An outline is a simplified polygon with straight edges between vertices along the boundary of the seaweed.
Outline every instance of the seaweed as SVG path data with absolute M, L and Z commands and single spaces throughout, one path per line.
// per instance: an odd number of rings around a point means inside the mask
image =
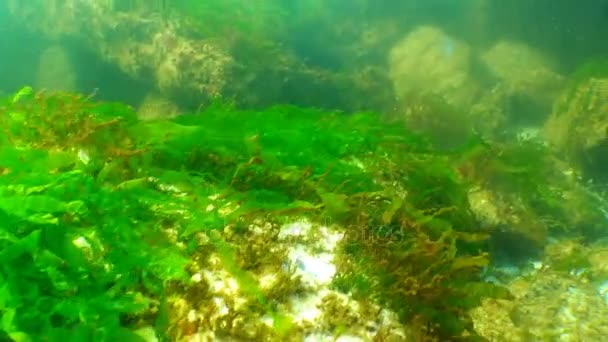
M 503 154 L 491 153 L 493 145 L 478 139 L 459 150 L 436 152 L 424 137 L 387 122 L 371 112 L 349 114 L 281 105 L 257 111 L 246 111 L 216 102 L 200 113 L 155 121 L 138 121 L 130 108 L 116 103 L 101 103 L 76 94 L 34 92 L 28 88 L 2 103 L 0 121 L 5 134 L 0 146 L 1 277 L 3 284 L 0 299 L 3 329 L 13 339 L 53 336 L 100 339 L 138 340 L 132 331 L 143 325 L 155 325 L 158 336 L 165 338 L 180 336 L 168 299 L 181 292 L 187 296 L 191 267 L 215 250 L 226 269 L 253 300 L 253 311 L 272 315 L 275 323 L 273 337 L 280 340 L 295 329 L 288 315 L 281 313 L 256 281 L 238 249 L 222 235 L 228 227 L 245 237 L 249 225 L 261 219 L 279 224 L 303 218 L 343 230 L 335 287 L 361 300 L 372 300 L 397 312 L 403 323 L 416 327 L 420 334 L 445 340 L 476 336 L 467 312 L 485 297 L 509 298 L 507 290 L 482 281 L 480 271 L 490 262 L 486 231 L 481 230 L 469 207 L 467 193 L 470 182 L 486 179 L 501 187 L 516 186 L 515 191 L 527 191 L 530 200 L 540 197 L 543 203 L 550 203 L 542 183 L 545 168 L 537 168 L 539 153 L 533 149 L 502 147 Z

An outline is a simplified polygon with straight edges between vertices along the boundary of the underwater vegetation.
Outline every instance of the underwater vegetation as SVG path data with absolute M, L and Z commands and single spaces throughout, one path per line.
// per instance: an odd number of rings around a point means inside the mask
M 564 159 L 575 165 L 578 171 L 587 178 L 602 181 L 606 180 L 606 170 L 605 156 L 608 151 L 608 119 L 606 115 L 608 108 L 608 59 L 600 58 L 589 62 L 579 67 L 573 75 L 566 90 L 555 104 L 553 113 L 544 126 L 545 134 L 550 144 L 562 154 Z
M 608 64 L 601 45 L 589 41 L 603 32 L 594 25 L 602 18 L 586 16 L 582 30 L 570 29 L 574 19 L 597 5 L 590 0 L 581 4 L 517 1 L 505 5 L 483 0 L 444 5 L 444 1 L 253 1 L 33 0 L 28 2 L 9 0 L 0 11 L 5 78 L 0 90 L 0 341 L 230 341 L 341 340 L 406 341 L 595 340 L 608 335 L 608 252 L 607 243 Z M 558 24 L 546 13 L 573 8 Z M 529 20 L 542 10 L 548 25 Z M 114 97 L 134 106 L 108 101 Z
M 280 297 L 262 289 L 256 276 L 253 256 L 242 251 L 261 242 L 247 239 L 252 222 L 266 221 L 270 227 L 305 218 L 340 231 L 344 236 L 336 256 L 338 271 L 331 286 L 361 301 L 381 304 L 396 312 L 401 322 L 411 327 L 413 336 L 449 340 L 477 336 L 468 313 L 485 298 L 511 298 L 508 289 L 482 280 L 481 270 L 489 265 L 493 251 L 487 244 L 492 233 L 507 224 L 513 232 L 544 246 L 547 233 L 586 235 L 585 229 L 546 225 L 534 232 L 529 224 L 570 218 L 558 196 L 572 185 L 565 180 L 549 185 L 542 180 L 556 171 L 540 145 L 495 145 L 473 136 L 461 149 L 439 152 L 424 137 L 369 113 L 343 114 L 281 105 L 258 111 L 244 111 L 218 102 L 199 113 L 161 120 L 139 121 L 131 108 L 117 103 L 104 103 L 78 94 L 39 92 L 26 88 L 1 102 L 0 121 L 3 134 L 0 143 L 0 263 L 2 332 L 12 340 L 143 340 L 134 330 L 152 325 L 158 338 L 174 340 L 191 334 L 196 327 L 180 324 L 174 298 L 179 295 L 187 299 L 204 298 L 206 289 L 193 283 L 194 270 L 209 267 L 206 258 L 213 250 L 250 299 L 247 311 L 273 316 L 273 327 L 259 328 L 249 338 L 278 340 L 300 328 L 276 304 Z M 470 193 L 476 187 L 517 198 L 533 208 L 499 216 L 500 222 L 484 225 Z M 593 197 L 578 196 L 576 204 L 594 207 Z M 596 210 L 576 222 L 598 222 Z

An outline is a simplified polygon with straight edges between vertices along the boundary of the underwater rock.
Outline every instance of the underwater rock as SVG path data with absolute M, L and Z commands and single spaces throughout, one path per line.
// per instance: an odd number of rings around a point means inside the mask
M 155 12 L 154 4 L 143 9 L 124 11 L 116 11 L 114 1 L 71 1 L 34 1 L 26 3 L 14 1 L 9 2 L 9 12 L 16 18 L 27 24 L 28 29 L 53 39 L 74 39 L 82 43 L 92 50 L 102 59 L 117 64 L 122 71 L 133 78 L 143 80 L 154 79 L 160 92 L 169 96 L 180 94 L 190 95 L 203 99 L 220 95 L 226 82 L 225 75 L 228 71 L 232 59 L 219 43 L 200 39 L 193 39 L 179 30 L 184 25 L 177 19 L 170 21 L 165 20 Z
M 391 48 L 389 55 L 389 71 L 396 97 L 400 98 L 412 93 L 416 93 L 440 95 L 451 105 L 458 107 L 469 107 L 477 90 L 477 84 L 470 76 L 470 62 L 471 54 L 470 47 L 463 42 L 449 36 L 438 28 L 428 26 L 424 26 L 416 29 Z
M 517 295 L 517 306 L 510 314 L 515 324 L 524 328 L 530 336 L 543 340 L 553 340 L 557 339 L 575 341 L 599 341 L 608 335 L 608 328 L 605 324 L 605 317 L 608 317 L 608 306 L 597 293 L 591 284 L 587 283 L 584 278 L 564 275 L 548 271 L 546 271 L 528 280 L 521 279 L 511 285 L 511 288 L 519 287 L 520 291 Z
M 177 105 L 170 100 L 157 93 L 151 93 L 146 96 L 140 105 L 137 111 L 137 117 L 143 120 L 161 119 L 174 117 L 178 115 L 180 111 Z
M 399 121 L 404 120 L 407 128 L 417 132 L 426 135 L 437 148 L 442 149 L 448 149 L 463 145 L 469 139 L 472 132 L 471 127 L 472 123 L 465 112 L 450 105 L 440 96 L 428 96 L 412 94 L 401 98 L 400 111 L 397 113 L 393 113 L 395 120 Z
M 589 78 L 574 88 L 564 92 L 554 106 L 553 112 L 544 126 L 544 135 L 549 144 L 562 155 L 587 177 L 605 180 L 608 173 L 608 164 L 605 157 L 608 153 L 608 78 Z
M 399 320 L 395 313 L 376 304 L 358 300 L 333 288 L 332 283 L 336 250 L 341 242 L 343 234 L 331 228 L 310 223 L 306 220 L 292 222 L 281 226 L 258 220 L 253 224 L 237 232 L 229 225 L 223 230 L 222 235 L 230 249 L 234 248 L 234 258 L 228 258 L 226 250 L 202 255 L 198 265 L 193 266 L 192 283 L 184 293 L 171 297 L 170 310 L 171 320 L 179 331 L 177 341 L 232 341 L 236 340 L 261 341 L 283 341 L 288 337 L 277 334 L 278 326 L 285 323 L 288 327 L 290 340 L 314 341 L 347 340 L 367 341 L 382 337 L 398 341 L 407 340 L 409 330 Z M 249 271 L 234 273 L 232 262 Z M 204 243 L 207 250 L 211 250 L 212 246 L 206 239 Z
M 389 51 L 389 76 L 392 81 L 399 113 L 405 113 L 409 126 L 417 130 L 421 125 L 424 133 L 444 137 L 459 137 L 448 141 L 447 145 L 456 145 L 471 133 L 471 127 L 484 136 L 492 138 L 503 132 L 517 115 L 530 117 L 527 112 L 521 115 L 522 110 L 533 111 L 535 116 L 543 114 L 548 115 L 551 102 L 544 99 L 552 99 L 553 93 L 546 95 L 548 86 L 555 86 L 555 79 L 561 78 L 546 67 L 546 62 L 538 56 L 529 65 L 518 65 L 517 61 L 509 64 L 510 58 L 520 58 L 511 53 L 503 60 L 495 55 L 512 45 L 499 44 L 480 57 L 464 42 L 449 36 L 438 28 L 427 26 L 423 26 L 413 31 Z M 536 56 L 536 52 L 516 46 L 519 54 Z M 536 73 L 535 78 L 531 81 L 527 80 L 528 73 Z M 545 109 L 535 103 L 540 96 Z M 420 106 L 430 108 L 426 110 L 419 110 Z M 528 101 L 527 96 L 533 99 Z
M 470 207 L 482 227 L 494 227 L 505 223 L 508 221 L 497 202 L 493 193 L 486 189 L 478 188 L 472 188 L 468 193 L 468 199 Z
M 473 119 L 475 129 L 486 136 L 493 137 L 501 134 L 514 126 L 536 126 L 541 124 L 550 113 L 552 104 L 564 84 L 563 77 L 551 69 L 551 63 L 539 52 L 523 44 L 506 41 L 501 41 L 475 58 L 473 73 L 478 81 L 484 85 L 484 89 L 476 99 L 470 110 L 470 115 Z
M 471 114 L 490 112 L 486 106 L 483 111 L 471 112 L 471 107 L 479 102 L 480 85 L 471 72 L 471 50 L 468 45 L 449 36 L 438 28 L 423 26 L 414 31 L 390 49 L 388 75 L 393 84 L 396 106 L 393 113 L 397 120 L 405 120 L 408 128 L 428 135 L 436 146 L 442 148 L 452 148 L 466 142 L 472 132 L 471 127 L 480 127 L 490 122 L 485 116 Z M 482 129 L 483 133 L 491 131 L 499 124 L 492 124 L 492 129 Z M 502 116 L 492 116 L 492 122 Z M 492 108 L 498 107 L 494 102 Z
M 176 90 L 184 90 L 212 97 L 220 96 L 226 83 L 225 74 L 233 60 L 219 45 L 203 40 L 194 40 L 180 36 L 170 29 L 166 29 L 157 33 L 153 38 L 152 44 L 148 47 L 153 53 L 155 76 L 158 88 L 166 94 Z
M 587 258 L 595 254 L 592 250 L 572 241 L 565 241 L 552 244 L 547 247 L 547 256 L 533 273 L 517 276 L 506 286 L 515 297 L 511 300 L 484 299 L 481 306 L 473 309 L 471 313 L 476 331 L 482 336 L 492 341 L 602 341 L 608 334 L 605 319 L 608 315 L 608 301 L 604 301 L 601 283 L 599 287 L 589 280 L 597 274 L 587 272 L 583 267 L 588 263 Z
M 468 201 L 472 211 L 484 230 L 491 233 L 493 242 L 492 247 L 494 253 L 501 254 L 501 259 L 517 258 L 517 254 L 524 251 L 518 251 L 518 244 L 528 251 L 525 257 L 537 254 L 538 250 L 546 243 L 548 232 L 548 226 L 540 216 L 531 208 L 527 206 L 519 196 L 505 193 L 489 188 L 474 187 L 468 193 Z
M 510 320 L 509 313 L 513 308 L 515 304 L 511 301 L 498 299 L 482 299 L 482 305 L 472 310 L 471 315 L 476 332 L 490 341 L 506 341 L 517 342 L 524 341 L 522 331 Z
M 507 98 L 503 89 L 500 85 L 497 85 L 492 88 L 482 93 L 472 106 L 470 107 L 469 112 L 473 126 L 477 132 L 487 137 L 494 137 L 500 134 L 507 126 L 510 113 Z
M 508 41 L 501 41 L 482 54 L 481 59 L 485 66 L 496 79 L 507 87 L 512 95 L 522 95 L 545 104 L 550 105 L 559 93 L 563 84 L 563 77 L 550 68 L 551 63 L 539 52 L 526 45 L 520 43 Z

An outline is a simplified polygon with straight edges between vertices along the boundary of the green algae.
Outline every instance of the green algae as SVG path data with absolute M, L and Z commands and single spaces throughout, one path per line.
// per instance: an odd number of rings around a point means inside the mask
M 188 267 L 198 255 L 215 249 L 226 268 L 260 307 L 274 318 L 277 340 L 293 331 L 293 322 L 269 303 L 252 275 L 235 260 L 235 250 L 216 233 L 228 225 L 242 227 L 260 218 L 276 222 L 305 217 L 312 221 L 342 227 L 345 234 L 335 286 L 357 298 L 370 298 L 398 313 L 400 319 L 430 336 L 449 338 L 475 334 L 466 312 L 486 297 L 508 298 L 505 290 L 481 281 L 479 270 L 489 262 L 484 235 L 468 207 L 467 186 L 485 177 L 499 188 L 513 183 L 531 199 L 550 204 L 544 188 L 534 187 L 548 169 L 537 162 L 537 152 L 517 147 L 502 148 L 506 152 L 493 157 L 488 143 L 479 141 L 449 152 L 436 152 L 424 137 L 383 121 L 373 113 L 344 114 L 289 106 L 275 106 L 262 111 L 244 111 L 216 103 L 200 113 L 167 120 L 140 122 L 129 108 L 117 103 L 99 103 L 80 95 L 61 93 L 35 93 L 28 89 L 5 101 L 0 110 L 3 135 L 0 147 L 0 212 L 2 292 L 0 298 L 4 331 L 13 339 L 52 336 L 74 339 L 80 338 L 138 340 L 132 329 L 156 322 L 158 335 L 168 334 L 167 292 L 189 282 Z M 195 237 L 203 233 L 211 242 L 200 246 Z

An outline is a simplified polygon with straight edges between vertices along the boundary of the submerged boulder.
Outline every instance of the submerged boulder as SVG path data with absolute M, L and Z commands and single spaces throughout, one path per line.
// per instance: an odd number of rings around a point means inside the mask
M 470 76 L 470 60 L 471 52 L 469 46 L 463 42 L 451 37 L 438 28 L 428 26 L 424 26 L 414 30 L 392 48 L 389 53 L 389 71 L 396 97 L 400 98 L 413 93 L 440 95 L 450 104 L 459 107 L 466 106 L 470 104 L 476 91 L 476 85 Z
M 138 118 L 145 120 L 162 119 L 171 118 L 177 116 L 180 112 L 179 107 L 173 102 L 169 99 L 164 97 L 160 94 L 154 92 L 149 94 L 145 97 L 140 105 L 137 110 L 137 114 Z
M 556 103 L 551 116 L 544 125 L 545 136 L 550 145 L 559 152 L 584 175 L 591 178 L 606 179 L 608 168 L 606 157 L 608 153 L 608 78 L 589 78 L 564 93 Z
M 518 95 L 527 97 L 533 100 L 549 106 L 557 96 L 563 83 L 563 77 L 552 69 L 550 60 L 534 49 L 522 43 L 506 41 L 501 41 L 482 54 L 481 59 L 486 68 L 495 79 L 505 85 L 513 95 Z

